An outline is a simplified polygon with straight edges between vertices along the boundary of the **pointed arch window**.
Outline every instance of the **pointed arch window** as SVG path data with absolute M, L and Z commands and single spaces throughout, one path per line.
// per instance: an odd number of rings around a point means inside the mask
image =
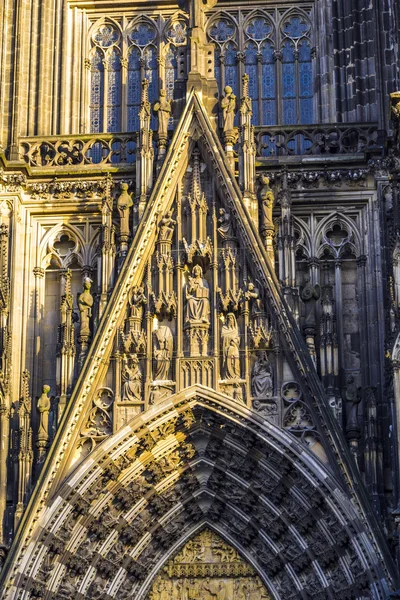
M 311 32 L 311 25 L 306 19 L 299 16 L 292 16 L 284 22 L 282 30 L 283 39 L 282 44 L 282 85 L 283 107 L 283 124 L 305 124 L 314 122 L 313 99 L 312 53 L 310 36 Z
M 94 133 L 106 132 L 137 131 L 139 127 L 139 114 L 141 99 L 141 82 L 145 77 L 149 82 L 149 99 L 152 104 L 158 99 L 160 86 L 166 88 L 168 97 L 172 98 L 175 92 L 175 83 L 186 76 L 186 60 L 187 26 L 183 16 L 178 16 L 163 24 L 160 19 L 152 19 L 142 16 L 126 27 L 125 31 L 121 31 L 117 23 L 106 21 L 95 27 L 91 36 L 91 50 L 89 63 L 90 71 L 90 99 L 89 103 L 90 115 L 90 131 Z M 156 128 L 156 122 L 153 115 L 151 127 Z
M 241 93 L 241 78 L 245 72 L 249 75 L 250 81 L 249 93 L 253 100 L 253 125 L 275 125 L 279 123 L 287 125 L 314 123 L 313 62 L 311 21 L 306 15 L 289 13 L 286 18 L 274 20 L 274 13 L 263 13 L 258 10 L 256 15 L 248 17 L 240 13 L 234 17 L 225 12 L 210 21 L 208 28 L 208 37 L 215 45 L 215 74 L 222 97 L 225 85 L 230 85 L 239 98 Z M 241 21 L 244 26 L 238 26 Z

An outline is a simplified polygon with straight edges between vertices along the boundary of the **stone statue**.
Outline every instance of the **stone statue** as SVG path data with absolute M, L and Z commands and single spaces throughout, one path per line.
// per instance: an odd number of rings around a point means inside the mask
M 192 271 L 192 276 L 189 276 L 187 285 L 186 286 L 186 322 L 193 324 L 209 324 L 210 314 L 209 286 L 207 281 L 203 277 L 202 269 L 199 265 L 195 265 Z
M 173 212 L 172 210 L 167 212 L 165 216 L 161 219 L 160 223 L 160 227 L 158 241 L 171 241 L 176 223 L 176 221 L 172 218 Z
M 141 383 L 142 375 L 140 369 L 138 360 L 136 355 L 132 355 L 128 360 L 125 355 L 123 359 L 122 381 L 123 379 L 122 400 L 125 401 L 136 402 L 142 400 L 141 391 Z
M 359 429 L 358 418 L 358 407 L 361 401 L 361 389 L 356 385 L 354 377 L 352 375 L 348 375 L 346 381 L 346 385 L 343 390 L 343 398 L 346 403 L 347 407 L 347 424 L 346 429 L 347 431 L 355 429 L 357 430 Z
M 144 293 L 144 288 L 141 286 L 135 286 L 132 290 L 129 297 L 130 312 L 130 316 L 135 318 L 141 320 L 143 313 L 143 305 L 148 301 Z
M 223 131 L 226 133 L 231 132 L 234 128 L 234 120 L 236 111 L 236 107 L 237 103 L 236 100 L 236 96 L 230 86 L 226 86 L 224 90 L 225 96 L 221 100 L 221 105 L 223 120 Z
M 258 356 L 257 360 L 253 368 L 252 375 L 252 392 L 254 397 L 263 398 L 272 397 L 273 390 L 272 367 L 268 359 L 266 352 L 261 352 Z
M 169 381 L 169 374 L 173 349 L 173 336 L 170 328 L 166 326 L 162 326 L 154 332 L 154 336 L 158 343 L 158 349 L 154 349 L 154 357 L 156 361 L 156 371 L 154 377 L 155 381 Z
M 230 239 L 234 238 L 233 232 L 233 228 L 232 226 L 230 213 L 223 208 L 219 208 L 219 215 L 218 222 L 219 226 L 217 230 L 223 240 Z
M 121 193 L 117 199 L 117 208 L 119 213 L 120 219 L 120 233 L 123 235 L 129 235 L 130 232 L 129 227 L 129 220 L 130 210 L 133 205 L 133 201 L 131 196 L 128 192 L 128 183 L 122 181 L 120 185 Z
M 84 288 L 83 292 L 79 295 L 78 300 L 78 308 L 79 306 L 81 324 L 80 333 L 81 336 L 88 336 L 91 334 L 90 327 L 90 319 L 92 315 L 92 309 L 94 301 L 93 297 L 90 292 L 92 281 L 90 278 L 86 277 L 84 281 Z
M 49 385 L 43 385 L 43 392 L 38 401 L 37 407 L 40 419 L 39 425 L 38 436 L 38 440 L 49 440 L 49 414 L 51 407 L 51 403 L 50 399 L 48 395 L 51 389 Z
M 262 186 L 260 193 L 260 197 L 262 209 L 262 213 L 261 230 L 269 229 L 274 228 L 272 215 L 274 203 L 274 194 L 270 186 L 270 181 L 268 177 L 264 175 L 261 175 L 260 179 Z
M 221 333 L 222 357 L 223 359 L 222 364 L 223 376 L 227 379 L 240 379 L 240 356 L 239 352 L 240 344 L 240 337 L 237 323 L 235 315 L 229 312 L 226 318 L 226 323 L 222 326 Z
M 160 94 L 159 101 L 155 103 L 154 107 L 154 111 L 158 117 L 158 132 L 159 138 L 168 138 L 168 125 L 171 114 L 171 101 L 166 98 L 166 89 L 160 89 Z
M 304 329 L 315 329 L 316 325 L 316 303 L 320 296 L 320 285 L 312 285 L 310 281 L 310 277 L 306 275 L 304 280 L 305 284 L 301 291 L 301 298 L 305 305 L 305 312 Z
M 246 300 L 250 301 L 251 305 L 252 315 L 255 316 L 259 315 L 259 313 L 263 312 L 263 308 L 259 290 L 251 280 L 247 285 L 247 289 L 245 295 Z

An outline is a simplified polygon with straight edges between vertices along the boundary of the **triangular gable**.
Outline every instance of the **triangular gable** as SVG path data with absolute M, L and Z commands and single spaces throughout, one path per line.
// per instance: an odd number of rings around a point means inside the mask
M 193 91 L 189 98 L 148 203 L 91 347 L 61 424 L 16 538 L 16 544 L 30 535 L 24 524 L 36 516 L 43 502 L 49 495 L 54 493 L 68 471 L 70 458 L 78 442 L 81 430 L 97 389 L 103 382 L 118 331 L 122 324 L 130 290 L 140 284 L 156 243 L 157 226 L 162 216 L 172 204 L 178 180 L 182 177 L 190 159 L 190 149 L 196 139 L 204 162 L 217 181 L 220 199 L 228 209 L 246 249 L 247 258 L 263 287 L 272 317 L 279 326 L 279 333 L 283 341 L 283 348 L 295 380 L 300 384 L 304 398 L 317 424 L 321 443 L 331 466 L 341 474 L 364 515 L 373 520 L 357 469 L 349 453 L 340 431 L 328 405 L 323 388 L 298 328 L 281 293 L 279 283 L 271 266 L 260 237 L 244 205 L 239 187 L 225 159 L 225 155 L 220 142 L 212 127 L 200 97 Z

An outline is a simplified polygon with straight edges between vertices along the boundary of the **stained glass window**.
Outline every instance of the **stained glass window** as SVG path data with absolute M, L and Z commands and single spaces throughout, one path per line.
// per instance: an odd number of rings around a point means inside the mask
M 274 48 L 272 42 L 266 41 L 262 47 L 262 75 L 261 79 L 262 89 L 262 118 L 259 124 L 266 125 L 271 125 L 276 124 L 277 120 L 276 111 L 276 64 Z
M 254 125 L 259 125 L 259 105 L 258 101 L 259 97 L 258 90 L 258 48 L 256 43 L 251 41 L 246 45 L 245 56 L 245 70 L 249 77 L 249 94 L 253 100 L 253 121 Z
M 141 99 L 141 83 L 140 50 L 135 47 L 131 47 L 128 56 L 128 75 L 127 79 L 128 97 L 128 101 L 127 105 L 128 111 L 128 131 L 137 131 L 139 128 L 139 114 Z
M 103 56 L 100 50 L 96 49 L 92 56 L 91 63 L 91 96 L 90 100 L 91 120 L 90 119 L 91 132 L 97 133 L 103 131 L 103 108 L 104 86 L 104 73 Z
M 121 69 L 120 58 L 117 52 L 113 51 L 110 55 L 108 61 L 108 71 L 107 102 L 108 106 L 107 117 L 107 131 L 112 132 L 116 132 L 120 131 L 121 103 Z
M 275 22 L 272 13 L 261 13 L 247 19 L 244 15 L 232 15 L 232 20 L 225 14 L 211 22 L 208 31 L 208 36 L 215 45 L 215 73 L 221 97 L 225 85 L 230 85 L 239 98 L 241 91 L 241 77 L 246 72 L 249 76 L 249 93 L 253 100 L 253 124 L 258 125 L 274 125 L 280 123 L 289 125 L 312 123 L 314 119 L 313 75 L 310 19 L 304 15 L 292 15 L 281 21 Z M 244 24 L 241 29 L 237 24 L 243 20 Z
M 160 28 L 158 22 L 145 18 L 128 25 L 125 32 L 121 32 L 117 24 L 110 22 L 100 24 L 91 36 L 92 50 L 90 62 L 90 127 L 92 132 L 100 132 L 139 131 L 139 115 L 141 100 L 141 82 L 145 77 L 149 82 L 149 99 L 152 104 L 158 99 L 160 87 L 166 88 L 168 98 L 173 99 L 176 80 L 186 76 L 186 61 L 185 48 L 187 41 L 187 24 L 184 18 L 180 15 L 165 24 L 165 39 L 159 33 Z M 165 68 L 160 71 L 160 52 L 164 56 Z M 152 115 L 151 128 L 156 129 L 158 124 Z

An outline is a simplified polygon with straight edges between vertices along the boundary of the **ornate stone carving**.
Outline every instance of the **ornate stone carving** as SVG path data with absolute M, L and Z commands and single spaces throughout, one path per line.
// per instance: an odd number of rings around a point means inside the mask
M 224 379 L 240 379 L 240 335 L 235 315 L 232 313 L 228 313 L 225 324 L 221 328 L 222 363 L 222 375 Z
M 173 336 L 170 328 L 166 326 L 160 326 L 154 333 L 154 338 L 159 347 L 154 349 L 154 357 L 156 361 L 156 367 L 154 375 L 154 379 L 157 381 L 169 381 L 170 370 L 173 348 Z
M 124 356 L 123 360 L 122 379 L 123 383 L 122 390 L 122 401 L 129 402 L 142 402 L 142 374 L 140 368 L 138 359 L 136 355 L 133 354 L 128 356 Z
M 120 185 L 121 192 L 117 199 L 116 203 L 118 211 L 120 218 L 120 236 L 124 237 L 123 243 L 127 243 L 127 239 L 130 233 L 130 227 L 129 222 L 130 210 L 133 205 L 133 201 L 131 196 L 128 192 L 129 186 L 127 182 L 121 182 Z
M 347 424 L 346 425 L 346 436 L 349 441 L 351 450 L 356 453 L 358 448 L 358 443 L 361 433 L 361 429 L 358 418 L 359 407 L 361 400 L 361 388 L 356 385 L 354 377 L 352 375 L 348 375 L 346 381 L 346 385 L 343 390 L 343 397 L 346 407 Z
M 111 434 L 112 430 L 112 407 L 114 396 L 113 391 L 108 388 L 102 388 L 98 390 L 91 409 L 80 432 L 80 439 L 78 445 L 81 448 L 87 453 L 93 450 L 97 444 Z
M 185 320 L 186 324 L 191 326 L 200 325 L 209 325 L 210 321 L 210 296 L 209 285 L 207 281 L 203 276 L 202 268 L 198 265 L 194 265 L 192 272 L 192 275 L 188 277 L 188 282 L 185 287 L 186 307 L 186 315 Z
M 273 394 L 273 375 L 271 363 L 269 361 L 266 352 L 259 352 L 252 371 L 252 393 L 255 398 L 270 398 Z
M 236 96 L 233 92 L 233 89 L 229 86 L 225 86 L 224 91 L 224 96 L 221 100 L 221 105 L 223 126 L 223 130 L 226 135 L 232 134 L 234 127 L 234 121 L 237 108 L 237 101 Z
M 160 96 L 158 102 L 155 103 L 153 109 L 156 114 L 158 118 L 158 132 L 159 142 L 165 144 L 168 138 L 168 125 L 171 114 L 172 109 L 171 105 L 171 101 L 166 98 L 166 89 L 160 89 Z
M 38 401 L 37 408 L 40 418 L 36 444 L 38 448 L 39 454 L 38 458 L 39 462 L 43 461 L 47 449 L 49 445 L 49 415 L 51 407 L 51 402 L 48 396 L 50 390 L 50 386 L 44 384 L 43 388 L 43 392 Z
M 274 231 L 273 215 L 272 217 L 274 202 L 274 194 L 270 186 L 270 178 L 264 175 L 260 175 L 260 179 L 262 186 L 260 192 L 260 198 L 262 210 L 261 233 L 265 236 L 267 231 Z
M 210 530 L 206 529 L 189 541 L 179 553 L 165 566 L 165 572 L 157 578 L 148 596 L 148 600 L 168 600 L 177 599 L 210 600 L 214 599 L 229 600 L 234 598 L 242 600 L 266 600 L 270 597 L 265 587 L 250 565 L 246 563 L 234 549 L 227 544 L 216 534 Z

